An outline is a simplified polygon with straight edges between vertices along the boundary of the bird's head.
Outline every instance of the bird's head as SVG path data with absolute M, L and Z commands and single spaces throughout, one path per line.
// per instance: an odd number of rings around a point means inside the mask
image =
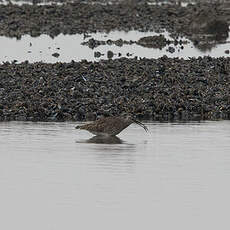
M 147 126 L 146 126 L 142 123 L 134 118 L 135 117 L 131 115 L 126 113 L 124 114 L 125 113 L 121 114 L 126 118 L 124 119 L 130 122 L 131 125 L 131 123 L 135 123 L 143 128 L 144 128 L 145 131 L 148 132 L 148 130 Z

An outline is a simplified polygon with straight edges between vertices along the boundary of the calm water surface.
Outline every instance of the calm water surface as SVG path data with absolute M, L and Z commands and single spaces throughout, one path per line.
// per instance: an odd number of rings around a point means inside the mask
M 22 123 L 18 122 L 0 123 L 0 214 L 1 218 L 0 229 L 9 230 L 15 229 L 32 230 L 74 230 L 78 229 L 123 230 L 155 229 L 159 230 L 174 229 L 181 230 L 188 229 L 204 230 L 229 229 L 230 195 L 230 121 L 218 121 L 216 122 L 190 123 L 146 123 L 151 131 L 147 134 L 138 126 L 132 125 L 121 133 L 117 139 L 104 141 L 93 138 L 88 132 L 74 130 L 75 123 Z
M 161 49 L 147 48 L 136 44 L 119 46 L 113 45 L 102 45 L 92 49 L 80 43 L 85 42 L 92 38 L 102 41 L 110 40 L 114 41 L 121 39 L 128 41 L 132 40 L 137 41 L 142 37 L 159 35 L 159 33 L 151 32 L 141 32 L 132 30 L 128 32 L 120 31 L 115 31 L 108 33 L 96 33 L 90 34 L 90 37 L 85 39 L 82 34 L 66 35 L 61 34 L 54 38 L 47 35 L 42 35 L 38 37 L 32 37 L 29 35 L 24 35 L 21 39 L 11 38 L 0 36 L 0 63 L 16 61 L 20 63 L 27 60 L 31 63 L 41 61 L 47 63 L 66 62 L 86 60 L 91 61 L 98 61 L 101 59 L 108 59 L 107 55 L 108 51 L 112 51 L 114 54 L 113 59 L 119 58 L 118 54 L 120 53 L 121 57 L 133 58 L 136 56 L 139 58 L 159 58 L 165 55 L 171 58 L 177 57 L 187 59 L 191 57 L 209 56 L 214 57 L 229 57 L 230 55 L 224 52 L 229 49 L 230 37 L 222 44 L 213 44 L 213 47 L 208 48 L 205 50 L 201 50 L 195 47 L 192 42 L 184 38 L 179 38 L 189 43 L 183 45 L 183 49 L 180 48 L 181 46 L 168 45 Z M 166 39 L 173 41 L 174 39 L 166 32 L 160 33 L 165 36 Z M 175 52 L 171 53 L 168 51 L 169 47 L 175 47 Z M 99 52 L 103 55 L 99 58 L 94 56 L 95 52 Z M 51 55 L 57 53 L 61 56 L 55 57 Z

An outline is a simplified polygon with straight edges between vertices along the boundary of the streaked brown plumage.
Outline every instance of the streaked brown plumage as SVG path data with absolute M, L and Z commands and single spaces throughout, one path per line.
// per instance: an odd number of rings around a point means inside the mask
M 117 117 L 113 116 L 111 117 L 107 117 L 99 119 L 94 122 L 80 126 L 77 126 L 76 129 L 81 129 L 86 130 L 90 132 L 95 135 L 101 135 L 114 136 L 118 134 L 123 130 L 129 126 L 130 124 L 135 123 L 139 125 L 147 131 L 148 131 L 147 127 L 139 121 L 135 120 L 129 116 L 125 117 Z

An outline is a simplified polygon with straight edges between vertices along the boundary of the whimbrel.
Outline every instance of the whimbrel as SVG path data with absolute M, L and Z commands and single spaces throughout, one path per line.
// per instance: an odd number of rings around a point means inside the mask
M 101 118 L 89 124 L 82 125 L 80 126 L 76 126 L 76 129 L 80 129 L 89 131 L 90 132 L 95 135 L 112 136 L 114 136 L 118 134 L 123 130 L 129 126 L 130 124 L 135 123 L 139 125 L 143 128 L 144 128 L 147 133 L 148 129 L 144 124 L 143 124 L 139 121 L 136 120 L 130 116 L 123 117 L 117 116 L 113 116 L 109 117 Z

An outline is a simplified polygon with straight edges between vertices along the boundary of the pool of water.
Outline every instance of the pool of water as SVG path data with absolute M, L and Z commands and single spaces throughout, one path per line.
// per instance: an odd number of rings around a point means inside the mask
M 145 229 L 156 229 L 160 230 L 171 229 L 184 230 L 191 229 L 204 230 L 229 229 L 230 225 L 229 221 L 230 201 L 229 197 L 230 189 L 229 181 L 230 177 L 230 121 L 217 121 L 215 122 L 165 123 L 146 122 L 150 133 L 146 133 L 138 126 L 132 125 L 122 132 L 118 137 L 105 141 L 99 140 L 87 132 L 74 129 L 76 123 L 50 123 L 12 122 L 0 123 L 0 213 L 1 219 L 0 228 L 6 230 L 19 229 L 28 230 L 99 229 L 103 230 L 112 229 L 130 229 L 134 230 Z
M 229 54 L 224 52 L 229 49 L 229 45 L 230 39 L 227 40 L 226 43 L 213 45 L 213 47 L 206 50 L 201 50 L 193 46 L 193 45 L 189 40 L 185 40 L 189 43 L 183 45 L 183 49 L 180 48 L 181 46 L 168 45 L 161 49 L 143 47 L 136 44 L 128 45 L 124 45 L 121 47 L 114 45 L 101 45 L 93 49 L 81 44 L 81 43 L 93 38 L 102 41 L 106 41 L 110 39 L 114 41 L 120 39 L 128 41 L 132 40 L 137 42 L 141 37 L 148 36 L 159 35 L 159 33 L 151 32 L 147 32 L 131 31 L 127 32 L 121 31 L 114 31 L 110 33 L 102 33 L 88 34 L 91 36 L 84 39 L 84 35 L 80 34 L 72 35 L 65 35 L 61 34 L 54 38 L 47 35 L 42 35 L 38 37 L 32 37 L 29 35 L 24 35 L 21 39 L 11 38 L 0 36 L 0 47 L 1 51 L 0 56 L 0 64 L 7 61 L 11 62 L 15 60 L 19 63 L 27 60 L 32 63 L 40 61 L 49 63 L 79 61 L 85 59 L 89 61 L 98 61 L 101 59 L 108 59 L 107 53 L 111 50 L 114 54 L 113 59 L 123 57 L 127 57 L 132 58 L 136 56 L 139 58 L 158 58 L 163 56 L 184 58 L 204 56 L 220 57 L 224 56 L 229 58 Z M 173 40 L 167 32 L 162 33 L 167 39 Z M 95 52 L 99 52 L 103 55 L 98 58 L 95 57 Z M 169 47 L 175 48 L 175 52 L 171 53 L 168 51 Z M 56 52 L 58 56 L 53 56 Z M 184 40 L 186 39 L 182 38 L 180 39 Z

